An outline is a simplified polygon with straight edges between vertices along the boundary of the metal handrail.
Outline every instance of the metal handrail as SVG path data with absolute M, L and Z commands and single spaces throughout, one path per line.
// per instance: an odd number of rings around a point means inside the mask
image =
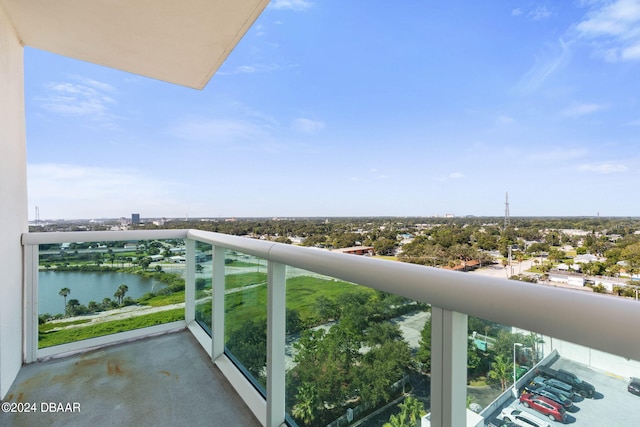
M 568 289 L 452 271 L 404 263 L 338 253 L 198 230 L 138 230 L 130 231 L 35 233 L 22 234 L 22 242 L 26 245 L 87 241 L 149 240 L 157 239 L 188 238 L 260 257 L 278 263 L 311 271 L 416 300 L 430 303 L 435 306 L 535 332 L 634 360 L 640 360 L 640 329 L 634 326 L 640 324 L 640 305 L 635 301 L 592 293 L 578 292 Z

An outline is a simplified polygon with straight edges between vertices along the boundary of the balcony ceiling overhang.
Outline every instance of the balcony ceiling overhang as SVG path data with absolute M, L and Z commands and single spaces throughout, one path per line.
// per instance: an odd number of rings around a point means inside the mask
M 13 24 L 19 40 L 25 45 L 73 58 L 185 86 L 200 89 L 204 87 L 242 37 L 268 4 L 269 0 L 0 0 L 0 7 L 4 8 Z

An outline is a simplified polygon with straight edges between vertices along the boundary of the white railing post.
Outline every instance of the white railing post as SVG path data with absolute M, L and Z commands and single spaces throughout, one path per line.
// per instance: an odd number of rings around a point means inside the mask
M 286 265 L 268 261 L 268 302 L 267 325 L 267 427 L 277 427 L 285 423 L 285 355 L 286 333 Z
M 185 320 L 187 325 L 195 320 L 195 298 L 196 294 L 195 279 L 195 264 L 196 260 L 195 253 L 196 244 L 195 240 L 187 238 L 186 241 L 186 252 L 185 256 L 186 260 L 185 269 Z
M 212 313 L 211 326 L 212 344 L 212 360 L 214 361 L 224 354 L 225 313 L 225 248 L 220 246 L 213 246 L 212 251 Z
M 467 359 L 467 315 L 433 306 L 431 312 L 432 320 L 431 355 L 431 425 L 441 427 L 457 427 L 466 425 L 466 395 Z
M 38 279 L 39 257 L 39 245 L 35 244 L 24 245 L 24 269 L 25 273 L 24 292 L 24 328 L 25 334 L 23 338 L 23 344 L 24 348 L 23 357 L 25 363 L 31 363 L 37 361 L 38 341 L 38 330 L 39 326 L 38 315 Z

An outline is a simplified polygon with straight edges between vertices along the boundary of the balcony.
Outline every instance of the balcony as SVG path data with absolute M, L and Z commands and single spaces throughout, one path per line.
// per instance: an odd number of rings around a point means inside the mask
M 295 425 L 291 399 L 305 388 L 286 377 L 296 359 L 291 342 L 301 338 L 292 331 L 287 317 L 294 300 L 299 308 L 304 294 L 314 291 L 300 284 L 301 277 L 314 277 L 325 290 L 347 286 L 355 292 L 374 294 L 379 301 L 389 295 L 401 297 L 385 307 L 412 309 L 429 303 L 431 323 L 431 357 L 429 407 L 431 425 L 446 426 L 477 425 L 467 418 L 467 317 L 473 316 L 543 335 L 545 356 L 557 351 L 580 355 L 580 360 L 594 360 L 594 368 L 605 357 L 615 361 L 618 377 L 628 376 L 638 367 L 640 331 L 626 326 L 638 324 L 640 317 L 637 302 L 612 297 L 358 256 L 341 254 L 195 230 L 164 230 L 156 231 L 53 233 L 27 233 L 22 236 L 25 275 L 24 296 L 23 360 L 25 364 L 5 399 L 10 402 L 80 402 L 82 413 L 57 413 L 54 419 L 66 425 L 79 417 L 112 416 L 130 424 L 141 415 L 132 408 L 143 408 L 150 413 L 201 424 L 202 420 L 221 420 L 226 416 L 244 416 L 243 426 L 254 422 L 266 426 Z M 185 281 L 184 296 L 179 303 L 181 320 L 47 347 L 39 346 L 38 317 L 42 296 L 39 289 L 40 246 L 70 242 L 146 241 L 179 239 L 185 242 L 185 263 L 179 266 Z M 263 348 L 233 334 L 246 324 L 267 335 Z M 229 278 L 242 269 L 251 269 L 257 283 L 236 283 Z M 29 414 L 1 414 L 0 421 L 30 422 Z M 352 351 L 371 352 L 375 345 L 340 350 L 343 356 Z M 322 412 L 341 409 L 325 401 Z M 212 255 L 206 262 L 197 262 L 203 253 Z M 395 407 L 392 396 L 382 406 Z M 487 416 L 498 407 L 487 405 Z M 366 382 L 351 387 L 360 391 Z M 513 346 L 514 355 L 523 345 Z M 392 322 L 401 317 L 394 311 Z M 265 324 L 250 322 L 264 318 Z M 121 366 L 112 360 L 127 361 Z M 362 355 L 360 365 L 367 363 Z M 49 379 L 38 383 L 37 378 Z

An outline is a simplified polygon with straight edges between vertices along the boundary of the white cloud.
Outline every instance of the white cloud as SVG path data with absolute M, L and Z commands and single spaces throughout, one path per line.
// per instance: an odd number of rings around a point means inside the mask
M 45 94 L 36 98 L 42 108 L 46 109 L 47 111 L 65 116 L 72 116 L 76 117 L 81 116 L 102 120 L 113 119 L 109 111 L 116 102 L 109 93 L 115 91 L 111 85 L 94 80 L 80 77 L 73 77 L 79 83 L 71 82 L 50 82 L 45 87 Z
M 637 42 L 637 43 L 631 46 L 624 48 L 621 52 L 621 58 L 625 60 L 640 60 L 640 41 Z
M 275 64 L 255 64 L 251 65 L 241 65 L 229 70 L 223 69 L 216 74 L 223 75 L 230 75 L 247 74 L 266 73 L 275 71 L 281 68 Z
M 325 123 L 321 121 L 314 120 L 306 118 L 296 118 L 292 124 L 292 128 L 297 131 L 305 133 L 314 133 L 319 131 L 325 128 Z
M 541 20 L 551 16 L 551 12 L 544 6 L 540 6 L 536 8 L 529 11 L 525 16 L 529 19 L 535 21 Z M 524 15 L 525 13 L 521 8 L 516 8 L 511 11 L 511 15 L 516 17 Z
M 270 3 L 270 7 L 281 10 L 305 11 L 314 6 L 312 2 L 305 0 L 274 0 Z
M 537 58 L 536 56 L 534 65 L 522 78 L 515 89 L 522 94 L 529 94 L 534 92 L 552 75 L 559 69 L 566 64 L 569 58 L 570 54 L 568 46 L 562 39 L 559 39 L 557 45 L 551 46 L 548 52 Z
M 595 113 L 603 110 L 607 108 L 607 106 L 599 104 L 591 103 L 583 103 L 574 105 L 562 111 L 563 115 L 571 117 L 578 117 Z
M 532 20 L 536 21 L 544 19 L 550 16 L 551 16 L 551 12 L 544 6 L 541 6 L 529 12 L 528 17 Z
M 628 168 L 624 165 L 619 163 L 605 162 L 600 163 L 584 164 L 578 167 L 579 170 L 585 172 L 589 172 L 601 174 L 607 174 L 625 172 Z
M 609 61 L 640 60 L 640 0 L 617 0 L 612 2 L 596 3 L 597 7 L 589 12 L 583 20 L 575 26 L 578 36 L 591 41 L 596 53 L 600 56 Z

